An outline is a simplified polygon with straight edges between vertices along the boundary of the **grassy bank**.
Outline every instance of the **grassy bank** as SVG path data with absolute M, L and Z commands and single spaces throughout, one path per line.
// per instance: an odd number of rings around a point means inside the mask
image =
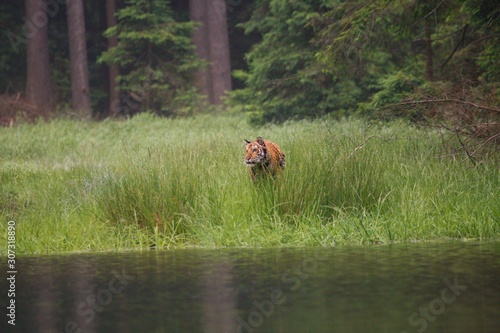
M 498 164 L 492 160 L 475 167 L 461 155 L 450 157 L 439 133 L 413 127 L 403 123 L 393 123 L 373 126 L 358 120 L 299 122 L 253 128 L 241 117 L 206 116 L 184 119 L 159 119 L 149 115 L 141 115 L 128 121 L 118 122 L 85 123 L 64 120 L 0 129 L 0 208 L 3 221 L 0 227 L 0 251 L 5 254 L 8 220 L 16 220 L 16 245 L 19 253 L 49 253 L 65 251 L 92 251 L 200 246 L 204 247 L 251 246 L 312 246 L 354 243 L 359 244 L 400 241 L 458 239 L 500 239 L 500 174 Z M 252 184 L 243 162 L 244 138 L 253 139 L 258 135 L 279 143 L 287 155 L 287 169 L 278 181 Z

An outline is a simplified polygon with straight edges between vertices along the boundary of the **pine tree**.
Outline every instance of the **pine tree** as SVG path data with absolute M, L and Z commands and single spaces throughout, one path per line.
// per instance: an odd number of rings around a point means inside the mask
M 332 112 L 343 114 L 350 111 L 355 107 L 359 90 L 349 78 L 342 79 L 340 84 L 330 76 L 324 74 L 316 59 L 316 53 L 321 50 L 312 43 L 316 28 L 310 22 L 324 9 L 323 0 L 301 0 L 292 2 L 279 0 L 261 0 L 256 2 L 254 13 L 249 21 L 240 25 L 248 33 L 259 32 L 263 39 L 246 55 L 249 71 L 235 71 L 235 76 L 246 83 L 245 89 L 235 90 L 231 95 L 232 105 L 243 104 L 255 121 L 282 121 L 292 118 L 317 117 Z
M 363 92 L 364 100 L 371 103 L 363 105 L 371 108 L 403 101 L 408 98 L 429 98 L 433 96 L 461 94 L 475 85 L 483 87 L 488 84 L 483 78 L 495 76 L 499 67 L 494 65 L 497 57 L 488 57 L 489 50 L 488 46 L 498 49 L 500 21 L 500 7 L 489 0 L 437 0 L 427 1 L 419 0 L 401 1 L 376 0 L 369 2 L 357 0 L 348 2 L 341 2 L 336 6 L 332 6 L 318 17 L 315 42 L 321 49 L 317 54 L 317 58 L 326 71 L 335 76 L 350 76 L 357 80 Z M 485 59 L 489 62 L 489 66 L 482 66 Z M 466 88 L 463 82 L 468 82 Z
M 125 7 L 117 12 L 118 24 L 106 31 L 105 36 L 118 36 L 118 45 L 102 54 L 99 61 L 118 65 L 120 69 L 119 84 L 120 90 L 126 94 L 123 104 L 126 113 L 133 113 L 143 111 L 152 111 L 164 115 L 179 114 L 191 111 L 193 104 L 200 100 L 193 85 L 194 74 L 201 64 L 194 54 L 194 47 L 190 39 L 194 24 L 190 22 L 176 22 L 173 18 L 173 14 L 168 0 L 128 0 Z

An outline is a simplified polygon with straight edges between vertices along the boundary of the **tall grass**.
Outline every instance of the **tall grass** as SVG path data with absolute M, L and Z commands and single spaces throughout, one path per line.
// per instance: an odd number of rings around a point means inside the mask
M 497 161 L 488 161 L 476 167 L 466 161 L 447 157 L 438 132 L 419 129 L 404 123 L 368 124 L 360 120 L 331 121 L 327 120 L 293 122 L 256 128 L 250 126 L 243 117 L 231 116 L 206 116 L 182 119 L 161 119 L 145 114 L 123 122 L 82 123 L 64 120 L 0 129 L 0 207 L 3 219 L 0 231 L 6 235 L 6 221 L 17 220 L 17 247 L 21 253 L 49 253 L 62 251 L 117 250 L 195 246 L 214 247 L 241 246 L 308 246 L 353 243 L 363 244 L 402 241 L 455 239 L 498 239 L 500 235 L 500 174 Z M 251 139 L 262 136 L 279 144 L 287 155 L 287 166 L 284 173 L 275 180 L 263 180 L 252 183 L 243 162 L 244 138 Z

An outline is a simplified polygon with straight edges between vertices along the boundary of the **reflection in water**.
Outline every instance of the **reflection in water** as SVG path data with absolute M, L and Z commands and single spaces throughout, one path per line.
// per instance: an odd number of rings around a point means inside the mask
M 176 250 L 172 251 L 110 254 L 84 254 L 60 256 L 18 257 L 18 283 L 16 294 L 16 332 L 243 332 L 475 332 L 495 332 L 500 324 L 500 285 L 497 278 L 500 272 L 500 243 L 448 243 L 444 244 L 407 244 L 384 246 L 299 249 Z M 1 332 L 12 332 L 5 319 L 0 322 Z M 0 304 L 5 310 L 6 298 L 2 295 Z M 0 287 L 5 291 L 6 281 L 2 280 Z
M 236 297 L 234 288 L 232 284 L 232 279 L 231 264 L 222 259 L 219 263 L 215 265 L 213 269 L 205 271 L 201 282 L 203 286 L 204 293 L 201 295 L 203 307 L 203 332 L 209 333 L 232 332 L 236 332 L 235 317 L 237 316 L 236 305 Z

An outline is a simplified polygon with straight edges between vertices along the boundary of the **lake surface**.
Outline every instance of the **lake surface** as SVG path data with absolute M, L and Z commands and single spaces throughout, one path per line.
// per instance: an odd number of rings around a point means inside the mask
M 57 256 L 18 257 L 16 283 L 16 327 L 9 325 L 4 314 L 0 326 L 0 332 L 243 332 L 409 332 L 500 332 L 500 243 L 447 243 L 443 244 L 407 244 L 384 246 L 321 248 L 317 249 L 268 249 L 186 250 L 158 251 L 111 254 L 84 254 Z M 7 281 L 2 279 L 0 301 L 5 313 Z

